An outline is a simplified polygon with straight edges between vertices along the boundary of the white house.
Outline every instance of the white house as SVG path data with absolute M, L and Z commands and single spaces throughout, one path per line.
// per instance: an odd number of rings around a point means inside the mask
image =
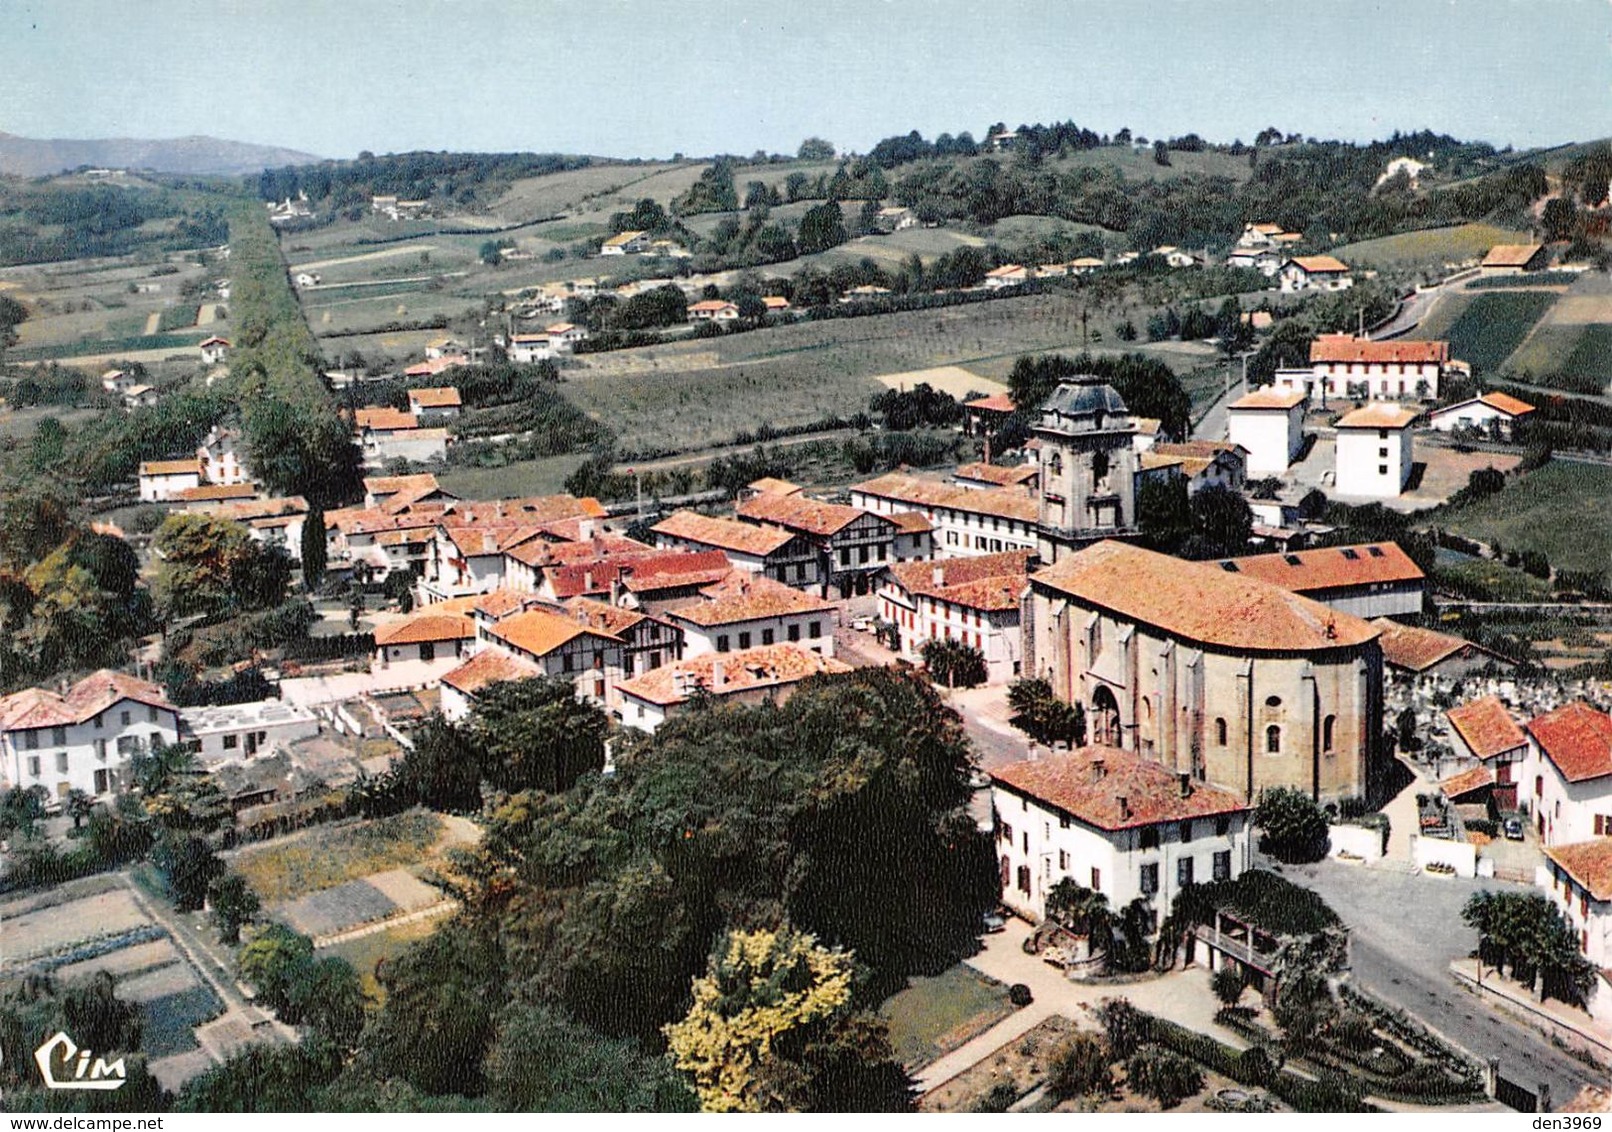
M 562 322 L 547 326 L 544 332 L 548 337 L 551 353 L 563 353 L 572 352 L 577 344 L 588 339 L 590 332 L 584 327 L 567 322 Z
M 1612 837 L 1612 718 L 1583 701 L 1576 701 L 1530 720 L 1525 727 L 1528 738 L 1528 751 L 1523 770 L 1523 802 L 1531 812 L 1543 846 L 1566 845 L 1596 837 Z
M 1545 848 L 1548 864 L 1540 868 L 1540 882 L 1575 931 L 1581 952 L 1597 968 L 1604 971 L 1612 967 L 1612 839 L 1600 837 L 1590 840 Z M 1607 991 L 1603 988 L 1596 998 L 1605 1001 Z
M 875 218 L 874 225 L 877 230 L 884 233 L 892 233 L 916 226 L 919 222 L 917 216 L 911 209 L 898 206 L 880 208 Z
M 916 511 L 933 525 L 933 546 L 936 557 L 949 558 L 1036 549 L 1039 523 L 1039 502 L 1021 488 L 971 489 L 895 472 L 850 487 L 850 505 L 884 515 Z
M 1147 901 L 1159 919 L 1169 912 L 1178 893 L 1188 885 L 1237 878 L 1252 864 L 1248 804 L 1228 791 L 1206 785 L 1134 752 L 1105 747 L 1084 747 L 1071 752 L 1010 764 L 990 771 L 997 854 L 1003 904 L 1034 922 L 1044 918 L 1046 893 L 1065 878 L 1106 897 L 1111 908 L 1120 910 L 1137 898 Z
M 1027 268 L 1018 264 L 1004 264 L 987 272 L 984 279 L 984 287 L 992 290 L 1021 285 L 1026 282 L 1029 276 Z
M 783 643 L 732 653 L 707 653 L 661 667 L 623 682 L 618 689 L 620 696 L 619 716 L 624 725 L 652 733 L 698 694 L 721 703 L 757 704 L 767 700 L 782 703 L 800 682 L 811 676 L 849 672 L 852 666 L 799 645 Z
M 131 410 L 156 404 L 158 400 L 158 392 L 155 387 L 143 384 L 131 385 L 123 394 L 124 403 L 126 408 Z
M 237 429 L 215 426 L 209 432 L 197 449 L 196 455 L 204 483 L 219 485 L 249 484 L 252 478 L 244 453 L 241 434 Z
M 506 352 L 510 361 L 519 364 L 529 364 L 549 358 L 552 352 L 549 337 L 546 333 L 516 334 L 510 337 Z
M 203 364 L 214 365 L 221 364 L 226 361 L 231 344 L 227 339 L 217 336 L 212 336 L 199 343 Z
M 1413 463 L 1413 441 L 1411 427 L 1419 412 L 1388 402 L 1373 402 L 1340 418 L 1336 423 L 1336 462 L 1335 487 L 1339 495 L 1372 498 L 1392 498 L 1400 495 L 1411 475 Z
M 720 550 L 734 569 L 800 588 L 821 587 L 824 575 L 816 548 L 807 536 L 775 526 L 707 516 L 689 510 L 679 510 L 652 527 L 657 548 L 677 550 Z
M 297 288 L 304 288 L 316 286 L 320 283 L 321 279 L 320 275 L 316 273 L 304 272 L 299 272 L 294 277 L 294 283 Z
M 956 639 L 979 650 L 987 663 L 988 683 L 1005 683 L 1022 675 L 1022 647 L 1020 631 L 1020 600 L 1027 586 L 1028 562 L 1034 553 L 1024 550 L 931 562 L 917 561 L 890 565 L 883 573 L 877 591 L 880 618 L 897 626 L 902 658 L 921 663 L 923 646 L 933 640 Z
M 1350 288 L 1353 282 L 1349 267 L 1329 254 L 1288 258 L 1278 272 L 1280 290 L 1286 294 L 1309 289 L 1338 291 Z
M 698 600 L 663 610 L 664 619 L 683 633 L 685 658 L 691 659 L 706 653 L 724 653 L 789 642 L 828 656 L 833 656 L 835 607 L 826 601 L 765 577 L 737 571 L 722 581 L 701 589 Z
M 1489 695 L 1449 708 L 1445 713 L 1450 726 L 1450 746 L 1456 754 L 1484 764 L 1494 771 L 1494 799 L 1501 809 L 1516 810 L 1528 762 L 1529 740 L 1497 696 Z
M 201 465 L 194 459 L 181 460 L 145 461 L 140 464 L 138 475 L 139 498 L 143 502 L 167 502 L 175 500 L 181 492 L 198 487 L 202 481 Z
M 1277 247 L 1277 238 L 1285 234 L 1283 226 L 1273 223 L 1264 222 L 1245 224 L 1243 232 L 1237 239 L 1236 246 L 1239 250 L 1254 250 Z
M 1257 270 L 1267 277 L 1275 276 L 1283 264 L 1283 257 L 1277 252 L 1267 249 L 1239 248 L 1228 255 L 1225 266 L 1242 269 Z
M 268 752 L 277 744 L 286 744 L 321 734 L 321 725 L 317 713 L 303 706 L 273 699 L 246 703 L 188 708 L 180 710 L 180 740 L 195 753 L 204 765 L 248 759 Z
M 647 251 L 650 245 L 649 234 L 644 231 L 632 230 L 619 233 L 603 241 L 600 251 L 601 256 L 620 256 L 641 254 Z
M 109 795 L 121 785 L 123 768 L 134 755 L 176 743 L 180 734 L 179 715 L 160 686 L 103 668 L 60 693 L 40 688 L 26 689 L 0 699 L 0 774 L 6 787 L 43 787 L 56 804 L 75 788 L 93 796 Z
M 1459 429 L 1478 429 L 1486 436 L 1498 433 L 1502 439 L 1511 439 L 1517 422 L 1535 411 L 1535 407 L 1519 399 L 1500 392 L 1491 392 L 1432 411 L 1428 415 L 1429 428 L 1444 432 L 1453 432 Z
M 407 394 L 410 413 L 422 424 L 438 423 L 456 418 L 460 415 L 462 400 L 458 387 L 445 387 L 410 389 Z
M 537 668 L 544 675 L 569 677 L 573 682 L 579 695 L 610 709 L 616 700 L 615 691 L 623 676 L 623 641 L 614 634 L 591 627 L 585 615 L 564 614 L 535 607 L 491 623 L 479 622 L 477 629 L 479 650 L 498 650 Z
M 1247 472 L 1256 476 L 1284 475 L 1303 448 L 1303 421 L 1306 397 L 1303 391 L 1283 390 L 1267 387 L 1251 391 L 1228 406 L 1228 432 L 1230 441 L 1247 450 Z
M 378 627 L 375 632 L 376 660 L 382 668 L 395 662 L 414 661 L 432 662 L 446 658 L 461 658 L 467 654 L 476 636 L 476 627 L 469 617 L 460 613 L 442 611 L 438 606 L 428 606 L 400 620 Z
M 1324 334 L 1312 341 L 1309 355 L 1310 367 L 1278 370 L 1274 383 L 1281 388 L 1301 388 L 1312 397 L 1357 396 L 1363 391 L 1366 398 L 1374 400 L 1435 400 L 1439 396 L 1440 384 L 1445 375 L 1470 372 L 1467 364 L 1451 358 L 1449 342 L 1436 340 L 1420 341 L 1402 339 L 1377 341 L 1346 334 Z
M 355 412 L 355 434 L 367 467 L 379 467 L 392 459 L 404 459 L 422 463 L 446 458 L 448 435 L 446 428 L 422 428 L 417 417 L 407 411 L 384 408 L 364 408 Z
M 137 383 L 135 379 L 129 372 L 119 369 L 113 369 L 104 372 L 101 378 L 103 388 L 106 392 L 121 396 Z
M 691 304 L 688 308 L 688 320 L 692 322 L 710 321 L 719 322 L 733 322 L 741 316 L 737 305 L 728 301 L 716 299 L 709 299 Z

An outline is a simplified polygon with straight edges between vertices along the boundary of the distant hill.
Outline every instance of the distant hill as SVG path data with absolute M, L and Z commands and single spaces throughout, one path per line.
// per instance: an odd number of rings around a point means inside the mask
M 256 173 L 266 168 L 320 161 L 320 157 L 295 150 L 200 136 L 166 139 L 31 139 L 0 132 L 0 173 L 28 177 L 49 175 L 83 166 L 148 170 L 166 173 L 201 175 L 238 175 Z

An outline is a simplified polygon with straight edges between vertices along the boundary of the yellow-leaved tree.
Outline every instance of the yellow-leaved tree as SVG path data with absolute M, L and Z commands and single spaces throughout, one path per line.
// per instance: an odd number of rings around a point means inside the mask
M 822 1037 L 852 1010 L 852 955 L 844 950 L 821 948 L 813 936 L 785 927 L 776 930 L 732 931 L 718 943 L 706 974 L 693 981 L 693 1003 L 684 1020 L 665 1026 L 669 1049 L 678 1068 L 691 1075 L 703 1110 L 717 1112 L 785 1111 L 798 1108 L 802 1069 L 796 1062 L 801 1051 Z

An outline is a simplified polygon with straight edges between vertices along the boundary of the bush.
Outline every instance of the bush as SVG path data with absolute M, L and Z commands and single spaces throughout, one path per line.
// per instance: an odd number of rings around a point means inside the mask
M 1010 1003 L 1016 1007 L 1022 1007 L 1030 1005 L 1033 1000 L 1033 994 L 1027 985 L 1020 983 L 1010 985 L 1008 995 Z
M 1239 1053 L 1236 1058 L 1237 1071 L 1234 1075 L 1234 1079 L 1246 1084 L 1267 1088 L 1277 1076 L 1278 1067 L 1268 1050 L 1262 1046 L 1252 1046 Z
M 1019 1091 L 1011 1082 L 1002 1081 L 993 1085 L 978 1104 L 976 1111 L 984 1113 L 1005 1113 L 1019 1098 Z
M 1326 816 L 1311 797 L 1298 789 L 1279 787 L 1261 791 L 1254 818 L 1255 823 L 1263 831 L 1260 848 L 1285 863 L 1304 863 L 1318 860 L 1325 856 L 1328 845 Z
M 1053 1053 L 1048 1069 L 1047 1085 L 1052 1094 L 1060 1101 L 1076 1096 L 1105 1094 L 1112 1089 L 1112 1077 L 1109 1057 L 1103 1042 L 1092 1034 L 1078 1033 L 1073 1036 Z
M 1246 983 L 1243 973 L 1240 968 L 1232 966 L 1223 966 L 1211 976 L 1211 987 L 1217 998 L 1227 1006 L 1235 1005 L 1241 996 Z
M 1173 1053 L 1158 1048 L 1146 1048 L 1133 1055 L 1126 1064 L 1128 1082 L 1132 1090 L 1157 1101 L 1166 1109 L 1174 1107 L 1203 1088 L 1204 1075 L 1197 1065 Z

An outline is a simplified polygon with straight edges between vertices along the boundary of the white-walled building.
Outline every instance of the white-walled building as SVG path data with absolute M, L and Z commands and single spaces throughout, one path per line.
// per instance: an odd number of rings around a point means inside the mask
M 1229 440 L 1247 450 L 1247 471 L 1254 476 L 1284 475 L 1303 448 L 1303 421 L 1306 398 L 1302 391 L 1267 388 L 1253 390 L 1227 406 Z
M 1282 292 L 1289 293 L 1312 289 L 1338 291 L 1350 288 L 1353 282 L 1349 267 L 1329 254 L 1288 258 L 1278 271 L 1279 287 Z
M 467 655 L 476 636 L 475 626 L 469 617 L 460 613 L 442 611 L 436 606 L 428 606 L 395 622 L 378 627 L 374 633 L 376 662 L 383 668 L 397 662 L 416 661 L 428 662 L 461 658 Z
M 535 678 L 544 674 L 544 670 L 536 664 L 522 657 L 494 648 L 486 648 L 443 676 L 440 683 L 440 705 L 445 718 L 451 722 L 458 722 L 470 715 L 479 699 L 488 687 L 498 683 Z
M 180 710 L 180 740 L 194 752 L 204 765 L 248 759 L 267 752 L 277 744 L 286 744 L 321 734 L 321 725 L 317 714 L 306 707 L 277 700 L 264 700 L 246 703 L 188 708 Z
M 219 336 L 212 336 L 199 343 L 199 347 L 203 363 L 209 365 L 216 365 L 224 363 L 227 359 L 231 344 L 229 340 Z
M 1534 819 L 1540 840 L 1544 846 L 1566 845 L 1596 837 L 1612 837 L 1612 718 L 1583 701 L 1572 702 L 1527 722 L 1528 751 L 1523 770 L 1525 801 Z
M 138 475 L 139 496 L 142 502 L 167 502 L 176 500 L 182 492 L 199 487 L 202 481 L 200 463 L 195 459 L 148 461 L 140 463 Z
M 736 571 L 721 582 L 702 588 L 699 598 L 662 611 L 664 619 L 683 633 L 685 657 L 691 659 L 706 653 L 724 653 L 789 642 L 831 657 L 834 651 L 835 606 L 819 598 L 761 576 Z
M 1338 495 L 1368 498 L 1394 498 L 1401 494 L 1411 475 L 1413 463 L 1413 441 L 1411 425 L 1418 415 L 1417 411 L 1388 402 L 1375 402 L 1347 414 L 1336 422 L 1335 487 Z
M 1540 869 L 1542 884 L 1575 931 L 1581 952 L 1597 968 L 1604 971 L 1612 967 L 1612 838 L 1600 837 L 1591 840 L 1545 848 L 1548 864 Z M 1608 992 L 1602 987 L 1601 998 Z
M 929 640 L 956 639 L 979 650 L 987 663 L 988 683 L 1005 683 L 1021 675 L 1020 601 L 1027 584 L 1030 551 L 1013 551 L 997 554 L 931 562 L 912 562 L 889 566 L 878 585 L 879 618 L 897 626 L 900 642 L 899 655 L 910 661 L 921 664 L 923 647 Z
M 1223 559 L 1222 569 L 1278 586 L 1329 607 L 1365 619 L 1416 615 L 1423 611 L 1426 577 L 1413 560 L 1394 542 L 1299 550 Z
M 851 505 L 885 516 L 907 511 L 919 513 L 933 525 L 934 555 L 945 558 L 992 554 L 1013 550 L 1035 550 L 1037 546 L 1039 511 L 1038 501 L 1020 488 L 970 489 L 895 472 L 850 487 Z
M 528 334 L 515 334 L 510 337 L 506 351 L 509 361 L 518 364 L 529 364 L 548 359 L 552 354 L 549 337 L 546 333 L 530 333 Z
M 1249 807 L 1229 792 L 1199 783 L 1135 753 L 1106 747 L 1084 747 L 1071 752 L 1011 764 L 991 771 L 996 844 L 1003 904 L 1034 922 L 1044 918 L 1046 894 L 1065 878 L 1106 897 L 1111 909 L 1120 910 L 1138 897 L 1149 902 L 1159 920 L 1169 912 L 1178 893 L 1188 885 L 1235 879 L 1250 867 Z
M 245 456 L 242 437 L 239 429 L 215 426 L 209 432 L 197 449 L 196 455 L 204 483 L 218 485 L 232 485 L 252 482 L 252 475 Z
M 734 569 L 803 589 L 819 588 L 822 583 L 821 563 L 814 543 L 803 534 L 778 527 L 702 515 L 693 511 L 679 510 L 652 527 L 657 547 L 671 550 L 722 551 Z
M 121 786 L 125 766 L 134 755 L 176 743 L 180 734 L 179 715 L 158 685 L 103 668 L 61 692 L 34 687 L 0 699 L 0 774 L 7 788 L 44 787 L 54 805 L 75 788 L 95 797 L 109 795 Z
M 1535 406 L 1501 392 L 1491 392 L 1432 411 L 1428 414 L 1428 426 L 1436 431 L 1447 432 L 1472 428 L 1478 429 L 1486 436 L 1497 432 L 1502 440 L 1511 440 L 1517 422 L 1535 412 Z
M 1311 343 L 1308 368 L 1278 370 L 1274 383 L 1280 388 L 1301 388 L 1312 397 L 1349 397 L 1364 390 L 1365 399 L 1393 401 L 1438 399 L 1441 382 L 1447 375 L 1470 372 L 1466 363 L 1451 359 L 1448 341 L 1399 339 L 1376 341 L 1347 334 L 1322 334 Z
M 410 389 L 407 394 L 410 413 L 422 424 L 440 423 L 457 418 L 461 414 L 462 400 L 458 387 L 443 387 Z
M 784 643 L 733 653 L 709 653 L 676 662 L 621 683 L 619 716 L 624 725 L 652 733 L 683 708 L 698 693 L 720 703 L 758 704 L 768 700 L 781 704 L 801 681 L 816 675 L 850 672 L 849 664 L 796 645 Z
M 1513 810 L 1518 809 L 1518 794 L 1523 785 L 1529 751 L 1529 739 L 1497 696 L 1490 695 L 1449 708 L 1445 713 L 1450 725 L 1451 748 L 1457 755 L 1473 759 L 1491 768 L 1495 776 L 1493 791 L 1496 804 L 1502 809 Z

